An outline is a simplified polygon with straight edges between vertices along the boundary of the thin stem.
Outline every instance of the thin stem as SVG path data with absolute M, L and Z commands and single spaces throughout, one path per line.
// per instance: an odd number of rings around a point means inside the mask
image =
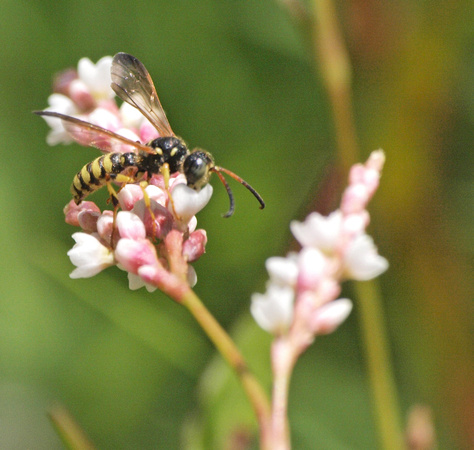
M 198 322 L 224 358 L 235 371 L 252 406 L 256 415 L 259 424 L 261 436 L 260 448 L 268 450 L 272 449 L 270 442 L 270 405 L 268 397 L 263 388 L 249 369 L 239 350 L 229 336 L 205 307 L 201 301 L 190 288 L 184 295 L 180 301 L 191 313 Z
M 340 168 L 346 173 L 351 165 L 355 163 L 359 155 L 355 122 L 353 116 L 351 81 L 352 81 L 352 68 L 333 2 L 329 0 L 312 0 L 312 18 L 300 22 L 308 25 L 301 31 L 310 33 L 315 65 L 319 69 L 330 100 L 334 120 Z M 365 347 L 374 404 L 383 449 L 404 448 L 400 423 L 400 414 L 394 380 L 390 363 L 387 340 L 385 336 L 380 295 L 375 288 L 375 282 L 361 284 L 356 283 L 359 300 L 361 326 L 365 343 Z M 298 2 L 293 0 L 282 4 Z
M 53 425 L 66 448 L 70 450 L 94 450 L 95 448 L 80 426 L 68 411 L 64 408 L 60 406 L 54 406 L 49 413 L 49 417 Z
M 283 336 L 275 339 L 272 345 L 273 381 L 272 404 L 272 421 L 271 425 L 272 435 L 272 449 L 279 450 L 289 450 L 291 447 L 290 432 L 288 417 L 288 400 L 290 380 L 296 358 L 294 354 L 294 348 L 290 342 L 288 336 Z
M 348 171 L 349 167 L 358 160 L 358 148 L 352 108 L 351 93 L 352 70 L 342 33 L 339 27 L 336 11 L 333 2 L 329 0 L 313 0 L 313 22 L 312 45 L 314 53 L 314 59 L 319 69 L 328 94 L 333 113 L 339 158 L 339 162 L 344 173 Z
M 388 348 L 388 340 L 385 332 L 383 314 L 380 298 L 376 282 L 360 282 L 355 285 L 359 300 L 358 304 L 360 313 L 361 328 L 365 343 L 367 364 L 372 390 L 375 415 L 380 435 L 381 449 L 401 449 L 405 447 L 400 419 L 400 412 L 393 373 Z

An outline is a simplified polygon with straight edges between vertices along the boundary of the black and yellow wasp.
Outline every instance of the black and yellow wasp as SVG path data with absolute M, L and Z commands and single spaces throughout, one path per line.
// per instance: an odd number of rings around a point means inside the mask
M 216 165 L 210 153 L 197 148 L 190 152 L 184 142 L 173 133 L 161 104 L 152 80 L 146 68 L 137 58 L 125 53 L 119 53 L 114 56 L 111 68 L 112 88 L 118 97 L 139 110 L 157 130 L 160 136 L 145 144 L 133 141 L 101 127 L 67 115 L 51 111 L 34 111 L 39 115 L 59 118 L 72 138 L 81 144 L 95 147 L 105 153 L 83 167 L 75 176 L 71 188 L 75 203 L 79 204 L 90 194 L 107 184 L 112 196 L 115 196 L 109 182 L 138 182 L 146 175 L 164 173 L 172 174 L 178 172 L 185 174 L 188 186 L 198 191 L 207 184 L 212 171 L 218 174 L 227 191 L 231 205 L 224 217 L 230 217 L 234 211 L 234 200 L 232 192 L 222 173 L 224 172 L 244 185 L 259 201 L 261 210 L 265 205 L 263 199 L 248 183 L 232 172 Z M 135 152 L 123 152 L 124 145 L 135 148 Z M 111 200 L 116 204 L 116 198 Z

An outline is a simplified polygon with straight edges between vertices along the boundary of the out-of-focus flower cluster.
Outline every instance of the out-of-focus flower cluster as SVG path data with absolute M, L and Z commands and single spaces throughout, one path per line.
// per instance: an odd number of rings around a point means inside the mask
M 102 58 L 95 64 L 87 58 L 83 58 L 79 61 L 77 70 L 69 69 L 57 75 L 53 84 L 53 94 L 48 97 L 49 106 L 44 110 L 52 111 L 76 117 L 99 126 L 135 141 L 146 143 L 159 136 L 157 131 L 139 111 L 127 103 L 123 103 L 119 108 L 115 100 L 115 94 L 111 87 L 111 75 L 110 71 L 113 57 L 107 56 Z M 67 133 L 61 121 L 55 118 L 42 116 L 51 128 L 46 140 L 49 145 L 66 144 L 73 142 L 71 135 Z
M 366 207 L 378 187 L 380 175 L 385 159 L 383 151 L 379 150 L 373 152 L 366 163 L 353 166 L 349 176 L 349 185 L 343 194 L 342 201 L 339 209 L 326 217 L 315 212 L 310 214 L 303 222 L 293 221 L 290 226 L 293 234 L 302 247 L 298 253 L 291 253 L 284 257 L 272 257 L 267 260 L 266 267 L 270 277 L 265 294 L 252 294 L 251 314 L 262 328 L 278 336 L 286 335 L 293 338 L 294 343 L 301 351 L 311 343 L 315 336 L 332 332 L 346 319 L 352 308 L 350 299 L 338 299 L 341 289 L 341 282 L 347 279 L 360 280 L 369 280 L 383 273 L 388 267 L 388 261 L 379 255 L 371 237 L 365 233 L 370 220 Z
M 148 179 L 147 187 L 136 184 L 126 184 L 117 193 L 120 209 L 114 220 L 114 212 L 107 210 L 102 211 L 94 202 L 85 201 L 77 205 L 72 201 L 65 207 L 66 222 L 83 230 L 72 235 L 77 244 L 67 253 L 76 268 L 71 274 L 72 278 L 92 277 L 107 267 L 115 265 L 128 272 L 130 289 L 137 289 L 145 285 L 150 291 L 158 288 L 169 292 L 197 282 L 196 274 L 189 264 L 196 260 L 204 253 L 207 240 L 206 232 L 196 228 L 197 224 L 195 214 L 206 205 L 212 194 L 212 187 L 208 184 L 198 192 L 188 187 L 184 175 L 176 173 L 171 175 L 167 189 L 162 175 L 154 175 Z M 118 107 L 111 85 L 111 57 L 103 57 L 95 65 L 86 57 L 79 61 L 78 69 L 65 71 L 57 76 L 53 87 L 54 93 L 48 98 L 49 106 L 46 110 L 73 116 L 134 140 L 146 143 L 159 136 L 157 131 L 139 111 L 126 103 Z M 51 129 L 46 141 L 51 145 L 69 143 L 74 140 L 58 118 L 43 116 Z

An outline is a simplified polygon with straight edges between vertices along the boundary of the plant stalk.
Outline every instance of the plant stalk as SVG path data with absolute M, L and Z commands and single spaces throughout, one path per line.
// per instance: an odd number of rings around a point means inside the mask
M 201 326 L 207 335 L 230 366 L 234 369 L 251 404 L 256 415 L 260 430 L 260 444 L 262 449 L 267 450 L 271 450 L 270 441 L 270 422 L 271 418 L 270 413 L 270 404 L 267 395 L 261 385 L 257 380 L 248 367 L 242 355 L 229 336 L 207 309 L 195 293 L 190 288 L 185 294 L 180 301 L 190 312 Z

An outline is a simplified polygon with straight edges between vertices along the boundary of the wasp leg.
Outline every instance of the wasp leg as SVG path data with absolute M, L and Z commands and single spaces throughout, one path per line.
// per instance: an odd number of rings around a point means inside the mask
M 142 189 L 145 206 L 149 213 L 152 221 L 152 232 L 153 238 L 156 238 L 156 218 L 151 207 L 151 200 L 148 194 L 145 189 L 148 185 L 147 181 L 144 180 L 139 183 L 141 189 Z
M 121 189 L 128 184 L 137 182 L 137 176 L 132 174 L 129 170 L 130 176 L 125 173 L 116 174 L 113 178 L 113 182 L 114 181 L 121 184 L 119 191 L 119 193 Z
M 116 190 L 112 184 L 112 181 L 117 182 L 122 184 L 118 192 L 127 184 L 135 181 L 135 177 L 122 174 L 118 174 L 112 177 L 107 177 L 106 183 L 107 189 L 110 195 L 109 200 L 111 202 L 114 209 L 113 218 L 113 224 L 111 236 L 111 243 L 110 241 L 111 248 L 114 248 L 114 238 L 116 230 L 116 219 L 120 205 Z
M 110 244 L 111 248 L 114 249 L 114 237 L 116 229 L 116 219 L 118 211 L 119 206 L 119 200 L 116 192 L 111 182 L 108 180 L 106 183 L 107 189 L 110 195 L 109 200 L 112 204 L 114 209 L 113 218 L 112 233 L 111 231 Z
M 163 176 L 165 185 L 165 190 L 168 195 L 168 196 L 174 216 L 179 220 L 181 220 L 179 216 L 176 212 L 174 203 L 173 198 L 170 192 L 169 188 L 170 172 L 169 165 L 168 163 L 164 163 L 160 170 Z

